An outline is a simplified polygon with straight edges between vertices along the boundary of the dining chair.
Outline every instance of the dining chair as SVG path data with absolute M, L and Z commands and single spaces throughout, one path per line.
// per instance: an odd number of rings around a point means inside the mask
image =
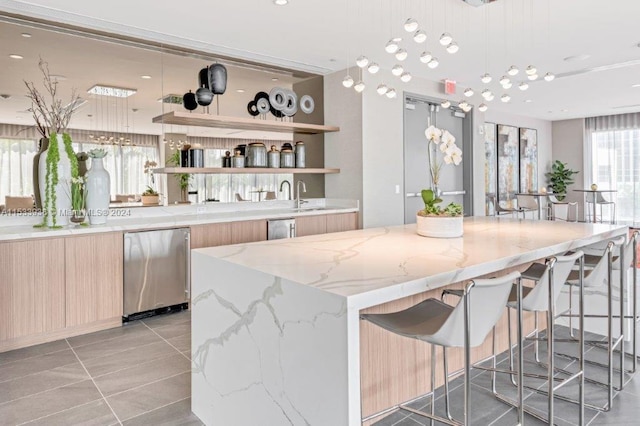
M 517 205 L 517 210 L 523 214 L 523 219 L 526 218 L 526 212 L 534 212 L 538 211 L 539 206 L 536 197 L 524 195 L 516 195 Z
M 587 205 L 594 203 L 594 197 L 596 205 L 600 207 L 600 217 L 602 223 L 603 221 L 603 206 L 607 205 L 611 206 L 611 218 L 610 223 L 615 224 L 616 222 L 616 202 L 607 200 L 601 192 L 595 192 L 593 193 L 587 193 L 587 199 L 586 201 Z M 587 208 L 588 221 L 591 221 L 591 216 L 593 208 Z M 593 218 L 593 222 L 597 222 L 597 218 Z

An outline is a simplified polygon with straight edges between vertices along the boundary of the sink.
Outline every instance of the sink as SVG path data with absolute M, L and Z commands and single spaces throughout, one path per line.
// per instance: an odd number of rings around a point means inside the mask
M 326 210 L 326 208 L 322 207 L 312 207 L 310 208 L 294 208 L 293 210 L 297 212 L 306 212 L 313 211 Z

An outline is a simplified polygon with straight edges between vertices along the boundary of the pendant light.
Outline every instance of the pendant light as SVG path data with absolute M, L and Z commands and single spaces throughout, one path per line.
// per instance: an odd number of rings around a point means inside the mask
M 376 74 L 379 70 L 380 68 L 378 64 L 374 62 L 371 62 L 368 67 L 367 70 L 368 68 L 369 73 L 374 74 Z
M 441 107 L 446 109 L 450 108 L 451 104 L 452 103 L 448 100 L 446 100 L 441 103 Z
M 363 92 L 366 86 L 365 86 L 364 82 L 360 80 L 354 85 L 354 89 L 359 93 Z
M 503 87 L 503 88 L 508 90 L 508 89 L 512 88 L 513 83 L 509 82 L 501 86 Z
M 391 99 L 396 98 L 397 94 L 395 89 L 393 88 L 391 88 L 391 89 L 387 91 L 386 96 Z
M 481 82 L 485 84 L 489 84 L 492 80 L 492 78 L 490 74 L 486 73 L 481 76 Z
M 549 72 L 547 72 L 544 77 L 544 80 L 548 82 L 550 82 L 554 80 L 555 79 L 555 75 L 553 73 Z
M 359 68 L 364 68 L 369 64 L 369 60 L 366 56 L 362 55 L 356 59 L 356 63 Z
M 453 42 L 453 38 L 448 32 L 444 32 L 440 37 L 439 41 L 442 46 L 447 46 Z
M 398 41 L 395 39 L 390 39 L 387 43 L 385 47 L 385 51 L 388 53 L 392 54 L 396 52 L 399 48 Z
M 387 93 L 389 89 L 383 82 L 382 84 L 378 85 L 378 86 L 376 90 L 379 95 L 383 95 Z
M 352 77 L 350 75 L 346 75 L 348 76 L 345 76 L 342 83 L 345 88 L 350 88 L 354 85 L 354 81 Z
M 529 88 L 529 84 L 528 83 L 523 81 L 523 82 L 520 83 L 518 87 L 521 91 L 525 91 Z
M 519 73 L 519 69 L 514 65 L 513 65 L 508 69 L 507 73 L 511 76 L 514 76 L 518 74 Z
M 538 74 L 530 74 L 532 75 L 528 75 L 527 77 L 530 81 L 534 81 L 538 79 Z
M 426 32 L 422 30 L 418 30 L 414 35 L 413 38 L 416 43 L 423 43 L 427 40 L 427 36 Z
M 479 111 L 482 112 L 486 112 L 488 110 L 488 106 L 486 104 L 482 103 L 481 103 L 478 108 Z
M 511 99 L 511 98 L 512 97 L 507 94 L 503 94 L 501 97 L 501 101 L 504 103 L 508 103 Z
M 458 106 L 462 109 L 464 109 L 470 105 L 464 100 L 460 102 Z
M 457 43 L 455 42 L 451 42 L 446 48 L 447 52 L 451 54 L 454 54 L 458 52 L 459 51 L 459 47 Z
M 401 76 L 404 71 L 404 69 L 401 64 L 396 64 L 392 69 L 391 71 L 393 75 L 398 77 Z
M 462 110 L 466 113 L 468 113 L 472 109 L 471 105 L 467 104 L 466 106 L 462 107 Z
M 410 18 L 405 21 L 404 26 L 405 31 L 409 32 L 410 33 L 415 32 L 418 28 L 419 24 L 414 18 Z
M 466 97 L 470 97 L 474 95 L 474 92 L 472 88 L 468 88 L 463 91 L 465 92 L 463 92 Z
M 492 96 L 494 94 L 488 89 L 484 89 L 481 94 L 484 99 L 488 99 L 487 98 Z
M 408 52 L 404 49 L 400 48 L 395 54 L 396 59 L 399 61 L 404 61 L 407 57 L 408 56 Z
M 486 98 L 485 96 L 485 100 L 489 102 L 493 101 L 495 98 L 495 96 L 492 92 L 489 96 L 488 94 Z
M 424 51 L 420 56 L 420 61 L 425 64 L 429 63 L 433 58 L 433 56 L 430 52 Z
M 402 82 L 407 83 L 412 79 L 412 76 L 409 72 L 405 72 L 401 74 L 400 79 Z
M 500 84 L 504 86 L 505 85 L 509 83 L 510 83 L 510 79 L 506 76 L 502 76 L 499 81 Z
M 537 73 L 537 69 L 535 66 L 531 65 L 529 65 L 526 69 L 526 71 L 525 71 L 527 75 L 533 75 Z
M 434 69 L 438 67 L 439 63 L 438 59 L 435 57 L 434 57 L 428 62 L 427 66 L 432 69 Z

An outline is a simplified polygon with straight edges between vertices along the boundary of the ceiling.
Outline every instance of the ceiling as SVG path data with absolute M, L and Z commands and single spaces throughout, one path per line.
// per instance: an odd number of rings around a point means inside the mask
M 112 0 L 108 2 L 79 2 L 75 0 L 38 0 L 22 1 L 0 0 L 0 9 L 46 19 L 196 48 L 200 50 L 318 73 L 328 73 L 347 68 L 361 52 L 384 67 L 376 76 L 380 81 L 402 86 L 388 71 L 397 61 L 382 49 L 388 39 L 394 36 L 404 37 L 403 45 L 410 54 L 404 65 L 413 75 L 436 81 L 448 78 L 458 81 L 458 92 L 469 86 L 480 92 L 484 86 L 478 79 L 487 70 L 495 79 L 488 87 L 498 95 L 488 108 L 549 120 L 640 111 L 640 88 L 631 87 L 640 83 L 640 34 L 637 29 L 637 18 L 640 14 L 640 2 L 633 0 L 618 0 L 611 7 L 599 0 L 499 0 L 483 7 L 472 7 L 459 0 L 329 0 L 317 1 L 291 0 L 287 6 L 275 6 L 271 0 L 247 0 L 239 2 L 212 2 L 208 0 L 191 0 L 186 7 L 175 7 L 173 3 L 148 0 L 138 0 L 133 4 L 127 0 Z M 515 86 L 507 92 L 513 97 L 509 104 L 498 102 L 503 90 L 496 81 L 512 63 L 522 69 L 533 63 L 543 73 L 552 71 L 560 77 L 550 83 L 542 81 L 533 83 L 528 91 L 522 93 Z M 401 24 L 410 16 L 417 19 L 428 34 L 428 41 L 420 46 L 409 39 Z M 443 31 L 450 31 L 460 46 L 458 54 L 450 55 L 436 41 Z M 419 53 L 424 49 L 433 51 L 440 59 L 441 66 L 432 71 L 417 60 Z M 574 74 L 585 70 L 623 63 L 627 65 L 605 70 Z M 564 58 L 584 54 L 590 57 L 577 61 L 565 61 Z M 477 94 L 471 101 L 477 105 L 482 101 Z M 7 48 L 3 42 L 0 54 L 4 57 Z M 452 100 L 459 100 L 464 96 L 460 93 Z

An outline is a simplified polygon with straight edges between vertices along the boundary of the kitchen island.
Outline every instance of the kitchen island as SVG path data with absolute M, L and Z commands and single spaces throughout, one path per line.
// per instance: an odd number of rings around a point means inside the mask
M 399 309 L 393 303 L 404 300 L 406 307 L 423 299 L 436 289 L 477 277 L 526 266 L 533 261 L 625 234 L 628 228 L 620 226 L 474 217 L 465 219 L 464 237 L 454 239 L 434 239 L 417 236 L 414 225 L 370 229 L 276 241 L 192 250 L 192 411 L 207 424 L 270 425 L 359 425 L 362 417 L 409 399 L 396 393 L 385 406 L 378 394 L 388 392 L 386 380 L 371 381 L 367 376 L 376 374 L 370 359 L 382 357 L 383 348 L 387 356 L 419 364 L 407 377 L 424 376 L 426 344 L 411 353 L 393 349 L 404 343 L 400 338 L 389 343 L 387 333 L 369 328 L 359 320 L 359 313 L 382 307 L 390 311 Z M 424 393 L 424 382 L 407 386 L 417 396 Z M 392 371 L 388 377 L 400 376 Z

